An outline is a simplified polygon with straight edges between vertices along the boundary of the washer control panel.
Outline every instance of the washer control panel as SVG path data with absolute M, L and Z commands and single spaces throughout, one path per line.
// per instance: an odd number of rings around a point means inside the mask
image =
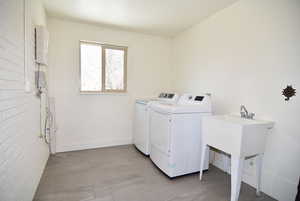
M 180 98 L 178 102 L 178 104 L 188 105 L 192 105 L 205 104 L 205 102 L 210 102 L 210 96 L 206 94 L 197 95 L 187 94 L 183 94 Z

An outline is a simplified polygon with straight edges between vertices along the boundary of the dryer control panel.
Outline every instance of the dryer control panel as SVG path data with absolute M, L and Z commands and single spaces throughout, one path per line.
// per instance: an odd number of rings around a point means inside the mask
M 178 100 L 178 96 L 179 97 L 177 93 L 160 93 L 158 97 L 160 101 L 161 100 L 175 102 Z
M 172 99 L 175 95 L 175 93 L 160 93 L 158 97 L 161 98 L 165 98 Z

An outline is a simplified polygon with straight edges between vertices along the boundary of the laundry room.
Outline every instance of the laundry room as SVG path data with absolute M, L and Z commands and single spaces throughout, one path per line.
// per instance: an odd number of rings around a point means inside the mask
M 300 201 L 300 125 L 300 108 L 298 91 L 300 87 L 300 0 L 184 0 L 168 0 L 162 1 L 150 0 L 89 0 L 0 0 L 0 201 L 230 201 Z

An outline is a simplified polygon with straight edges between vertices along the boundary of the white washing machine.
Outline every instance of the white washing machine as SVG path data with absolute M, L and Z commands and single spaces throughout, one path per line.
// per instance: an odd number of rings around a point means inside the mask
M 150 145 L 149 126 L 149 119 L 150 121 L 149 114 L 150 114 L 149 109 L 150 105 L 154 102 L 160 102 L 173 103 L 177 101 L 178 99 L 178 94 L 174 93 L 160 93 L 158 97 L 157 98 L 149 99 L 138 99 L 136 100 L 135 109 L 134 130 L 133 137 L 133 142 L 137 149 L 139 150 L 146 155 L 149 155 L 150 151 Z
M 150 125 L 151 147 L 150 158 L 164 173 L 170 177 L 174 177 L 200 171 L 201 149 L 201 120 L 203 116 L 211 115 L 212 111 L 211 100 L 210 96 L 205 94 L 196 96 L 188 94 L 184 94 L 179 99 L 178 103 L 174 104 L 166 103 L 155 103 L 151 104 L 150 117 Z M 208 169 L 209 160 L 205 160 L 205 169 Z

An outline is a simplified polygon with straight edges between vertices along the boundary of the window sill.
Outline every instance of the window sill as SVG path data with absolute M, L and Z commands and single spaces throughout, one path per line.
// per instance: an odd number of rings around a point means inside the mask
M 124 96 L 128 95 L 128 92 L 127 91 L 121 92 L 88 92 L 80 91 L 80 95 L 105 95 L 120 96 Z

